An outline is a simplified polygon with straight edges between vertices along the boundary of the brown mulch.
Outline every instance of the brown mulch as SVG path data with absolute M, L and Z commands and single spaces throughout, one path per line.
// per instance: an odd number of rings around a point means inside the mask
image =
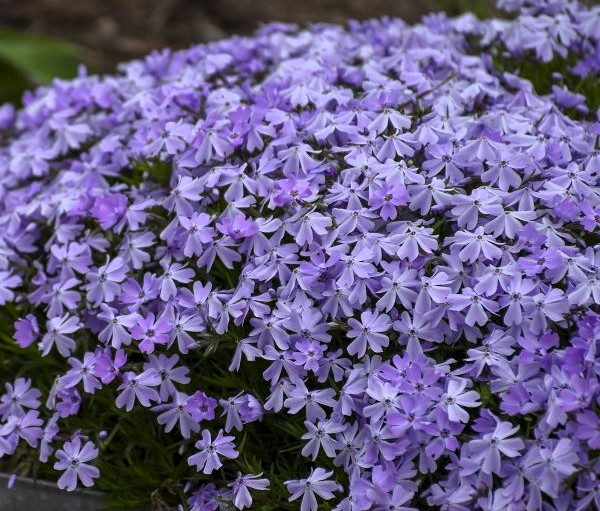
M 196 43 L 219 39 L 231 34 L 249 34 L 263 22 L 280 21 L 304 24 L 319 21 L 341 23 L 348 19 L 364 19 L 383 16 L 400 17 L 409 22 L 417 21 L 424 13 L 442 9 L 455 14 L 459 8 L 460 0 L 0 0 L 0 26 L 22 29 L 62 38 L 80 45 L 85 49 L 92 69 L 99 72 L 111 72 L 118 62 L 143 56 L 154 49 L 163 47 L 182 48 Z

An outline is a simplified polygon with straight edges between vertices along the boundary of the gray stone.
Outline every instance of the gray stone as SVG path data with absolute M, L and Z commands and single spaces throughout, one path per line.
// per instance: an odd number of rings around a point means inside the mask
M 12 489 L 7 488 L 9 476 L 5 474 L 0 474 L 0 511 L 78 511 L 100 511 L 105 505 L 104 496 L 99 492 L 85 489 L 68 492 L 59 490 L 54 483 L 43 481 L 35 481 L 29 478 L 18 477 Z

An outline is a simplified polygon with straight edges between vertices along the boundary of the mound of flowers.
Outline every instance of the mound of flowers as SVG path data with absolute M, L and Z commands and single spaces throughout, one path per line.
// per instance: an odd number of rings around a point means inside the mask
M 163 51 L 124 65 L 116 76 L 80 76 L 27 94 L 20 110 L 6 104 L 0 111 L 0 361 L 6 391 L 0 398 L 0 470 L 53 478 L 66 490 L 98 484 L 121 509 L 151 500 L 156 509 L 277 509 L 513 511 L 600 509 L 600 344 L 600 122 L 600 10 L 558 0 L 537 1 L 505 0 L 500 5 L 519 12 L 510 19 L 479 20 L 470 14 L 452 20 L 435 13 L 413 27 L 392 19 L 348 23 L 348 27 L 269 24 L 249 38 L 238 37 L 177 52 Z

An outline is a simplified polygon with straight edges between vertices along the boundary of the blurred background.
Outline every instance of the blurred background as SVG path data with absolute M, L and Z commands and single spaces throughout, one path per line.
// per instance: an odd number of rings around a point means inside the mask
M 365 19 L 384 16 L 400 17 L 411 23 L 418 21 L 425 13 L 444 10 L 452 16 L 468 10 L 482 16 L 492 14 L 494 0 L 0 0 L 0 95 L 7 99 L 17 100 L 23 87 L 47 82 L 54 76 L 68 77 L 75 74 L 78 62 L 84 62 L 92 72 L 113 72 L 119 62 L 143 56 L 154 49 L 168 47 L 183 48 L 195 43 L 218 39 L 233 34 L 250 34 L 262 23 L 273 21 L 284 21 L 303 25 L 312 22 L 342 23 L 348 19 Z

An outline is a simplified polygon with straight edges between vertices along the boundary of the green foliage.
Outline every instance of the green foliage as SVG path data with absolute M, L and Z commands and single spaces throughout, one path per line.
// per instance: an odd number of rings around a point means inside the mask
M 571 52 L 564 58 L 557 54 L 550 62 L 542 62 L 528 54 L 524 54 L 521 58 L 506 58 L 501 55 L 501 51 L 492 52 L 494 68 L 498 71 L 513 73 L 531 82 L 536 93 L 540 95 L 551 94 L 553 85 L 565 86 L 569 91 L 583 95 L 593 116 L 600 106 L 600 77 L 592 75 L 585 77 L 580 77 L 570 72 L 580 58 L 575 54 Z M 573 109 L 568 109 L 567 114 L 576 119 L 581 117 L 581 113 Z M 557 82 L 553 75 L 561 75 L 561 81 Z
M 130 181 L 125 181 L 129 184 L 139 186 L 142 182 L 146 180 L 146 176 L 161 186 L 165 186 L 169 184 L 172 172 L 172 163 L 169 161 L 164 161 L 156 157 L 145 160 L 135 161 L 132 166 Z M 119 179 L 125 180 L 122 174 Z
M 4 28 L 0 28 L 0 102 L 8 101 L 19 102 L 22 94 L 27 89 L 50 83 L 55 77 L 66 78 L 75 77 L 78 66 L 82 61 L 82 50 L 72 44 L 36 35 L 28 34 Z

